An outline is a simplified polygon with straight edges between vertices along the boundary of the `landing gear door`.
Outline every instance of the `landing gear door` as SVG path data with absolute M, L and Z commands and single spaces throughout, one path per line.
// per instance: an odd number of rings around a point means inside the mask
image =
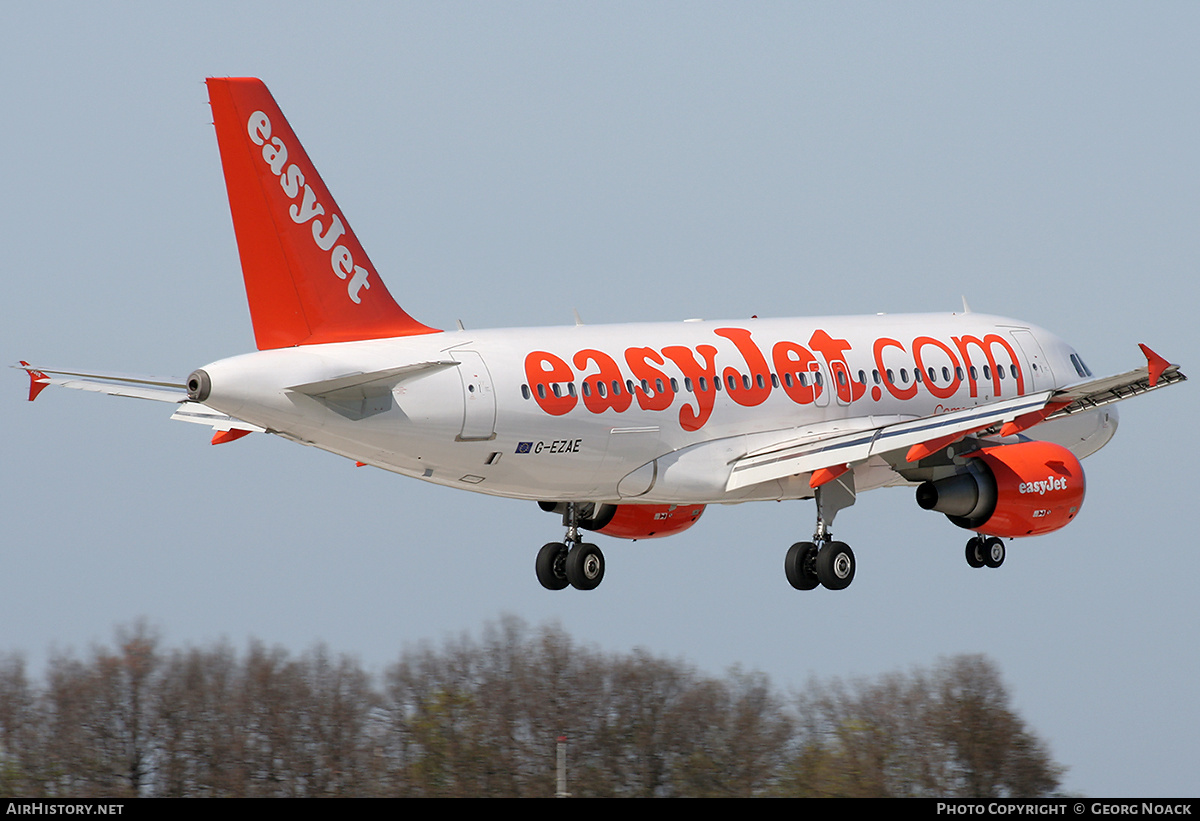
M 460 364 L 458 371 L 463 384 L 464 407 L 463 425 L 458 440 L 487 440 L 495 437 L 496 402 L 492 380 L 482 357 L 478 352 L 466 350 L 451 350 L 450 354 Z

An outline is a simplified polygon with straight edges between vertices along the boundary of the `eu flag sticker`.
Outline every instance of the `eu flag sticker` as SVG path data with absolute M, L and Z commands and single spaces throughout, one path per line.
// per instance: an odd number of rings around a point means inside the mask
M 531 452 L 532 442 L 519 442 L 516 449 L 516 453 L 521 454 L 526 454 Z

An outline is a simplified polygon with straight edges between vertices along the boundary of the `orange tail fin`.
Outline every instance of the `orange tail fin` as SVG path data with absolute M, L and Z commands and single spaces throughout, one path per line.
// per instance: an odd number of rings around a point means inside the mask
M 266 86 L 255 78 L 209 78 L 207 84 L 257 347 L 261 350 L 301 345 L 383 338 L 438 332 L 414 320 L 393 300 Z

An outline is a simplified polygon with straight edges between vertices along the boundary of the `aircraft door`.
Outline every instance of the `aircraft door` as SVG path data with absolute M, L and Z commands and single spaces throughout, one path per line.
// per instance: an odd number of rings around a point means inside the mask
M 466 350 L 453 350 L 449 352 L 460 364 L 458 370 L 463 385 L 464 407 L 463 424 L 458 440 L 487 440 L 495 437 L 496 402 L 493 385 L 490 374 L 482 357 L 478 352 Z
M 814 361 L 809 364 L 807 376 L 810 384 L 814 386 L 814 404 L 818 407 L 827 407 L 830 403 L 830 393 L 833 388 L 824 371 L 818 362 Z
M 1035 391 L 1049 389 L 1055 387 L 1054 376 L 1047 360 L 1035 336 L 1029 330 L 1014 330 L 1010 333 L 1016 341 L 1025 358 L 1029 365 L 1027 372 L 1031 377 L 1031 387 L 1027 387 L 1027 391 Z

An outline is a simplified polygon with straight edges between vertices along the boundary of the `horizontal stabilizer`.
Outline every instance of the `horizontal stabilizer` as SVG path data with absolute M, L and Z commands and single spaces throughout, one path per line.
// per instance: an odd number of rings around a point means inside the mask
M 171 420 L 207 425 L 218 432 L 243 431 L 247 433 L 254 432 L 265 432 L 264 428 L 247 423 L 195 401 L 187 401 L 172 415 Z
M 23 361 L 15 366 L 28 372 L 31 379 L 30 402 L 45 388 L 50 385 L 111 395 L 175 403 L 180 403 L 188 400 L 184 380 L 172 377 L 160 377 L 88 372 L 77 370 L 63 370 L 36 368 Z
M 264 432 L 263 428 L 255 426 L 224 414 L 198 402 L 189 400 L 184 380 L 175 378 L 36 368 L 23 361 L 17 367 L 27 371 L 31 377 L 30 402 L 46 387 L 51 385 L 117 396 L 150 400 L 180 405 L 170 418 L 174 420 L 208 425 L 222 435 L 237 430 L 243 435 L 250 432 Z
M 389 393 L 399 382 L 449 367 L 459 366 L 459 362 L 452 360 L 442 360 L 425 362 L 368 372 L 357 372 L 329 379 L 289 387 L 288 390 L 317 398 L 332 400 L 360 399 Z

